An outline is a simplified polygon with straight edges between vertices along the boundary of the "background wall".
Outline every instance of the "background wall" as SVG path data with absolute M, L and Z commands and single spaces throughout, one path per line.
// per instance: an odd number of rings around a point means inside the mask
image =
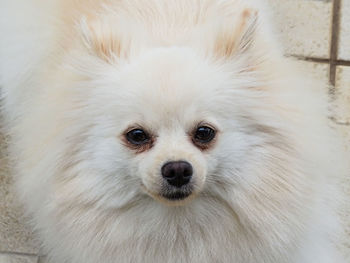
M 284 45 L 286 54 L 300 58 L 300 66 L 307 72 L 324 81 L 335 85 L 329 91 L 338 106 L 333 117 L 336 129 L 346 145 L 350 148 L 350 0 L 267 0 L 272 4 L 274 18 L 281 40 Z M 11 190 L 11 178 L 8 172 L 6 157 L 6 138 L 0 135 L 0 259 L 0 263 L 36 263 L 45 261 L 45 257 L 39 257 L 39 244 L 33 240 L 30 228 L 25 225 L 21 210 Z

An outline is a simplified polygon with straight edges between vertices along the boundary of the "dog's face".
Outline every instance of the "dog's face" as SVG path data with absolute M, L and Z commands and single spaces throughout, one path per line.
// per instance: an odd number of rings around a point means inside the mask
M 207 65 L 187 49 L 175 48 L 170 48 L 151 51 L 122 67 L 109 76 L 93 97 L 94 102 L 89 103 L 93 111 L 101 112 L 101 116 L 96 116 L 96 122 L 95 133 L 89 144 L 89 151 L 96 153 L 93 162 L 98 169 L 106 171 L 112 176 L 123 178 L 128 177 L 133 187 L 148 194 L 158 200 L 164 201 L 169 204 L 178 204 L 195 196 L 205 187 L 207 174 L 211 172 L 216 162 L 216 157 L 212 154 L 220 141 L 222 127 L 219 121 L 220 102 L 216 101 L 214 97 L 218 87 L 225 84 L 222 74 L 216 71 L 215 67 Z
M 173 204 L 192 197 L 199 193 L 203 188 L 206 182 L 206 178 L 216 161 L 212 154 L 220 139 L 221 127 L 218 121 L 217 103 L 213 97 L 217 86 L 222 84 L 222 76 L 216 72 L 188 50 L 174 48 L 153 51 L 141 58 L 137 63 L 129 65 L 122 73 L 120 81 L 126 96 L 123 100 L 128 104 L 123 106 L 123 117 L 117 139 L 124 151 L 128 153 L 134 166 L 134 176 L 140 178 L 142 188 L 154 198 Z M 121 110 L 118 105 L 116 112 Z
M 231 63 L 229 69 L 221 64 L 216 64 L 198 55 L 190 49 L 173 47 L 153 49 L 119 67 L 107 65 L 101 78 L 93 81 L 93 87 L 86 102 L 93 128 L 88 128 L 88 142 L 82 151 L 93 155 L 83 158 L 89 160 L 89 164 L 99 175 L 99 180 L 110 181 L 118 189 L 129 194 L 145 193 L 162 202 L 172 205 L 181 205 L 201 194 L 212 192 L 214 187 L 226 180 L 237 180 L 231 175 L 244 166 L 244 157 L 249 153 L 251 144 L 256 143 L 255 135 L 243 132 L 248 121 L 239 119 L 247 119 L 250 101 L 243 97 L 250 96 L 245 87 L 254 84 L 246 75 L 238 64 L 236 70 Z
M 130 51 L 126 58 L 122 56 L 123 51 L 119 48 L 113 52 L 119 53 L 115 63 L 105 57 L 111 57 L 110 51 L 114 48 L 107 49 L 106 39 L 87 39 L 89 46 L 94 41 L 101 45 L 93 45 L 96 54 L 82 66 L 86 68 L 87 87 L 78 90 L 77 99 L 83 101 L 84 110 L 80 111 L 78 106 L 77 119 L 84 123 L 84 142 L 79 152 L 79 160 L 85 160 L 89 172 L 84 174 L 85 180 L 96 187 L 89 195 L 96 197 L 107 196 L 104 199 L 120 205 L 141 193 L 171 205 L 182 205 L 201 194 L 211 195 L 223 190 L 222 185 L 233 186 L 242 180 L 242 171 L 249 168 L 249 159 L 253 160 L 255 152 L 259 155 L 259 144 L 265 140 L 269 129 L 254 121 L 260 117 L 253 115 L 262 102 L 259 100 L 260 92 L 254 87 L 261 85 L 242 54 L 234 55 L 236 42 L 241 39 L 230 38 L 226 44 L 220 37 L 217 43 L 212 45 L 214 56 L 207 56 L 208 51 L 198 50 L 186 47 L 165 47 L 144 49 L 136 54 Z M 246 49 L 249 40 L 241 38 Z M 244 178 L 245 183 L 251 179 Z M 229 43 L 233 39 L 235 44 Z

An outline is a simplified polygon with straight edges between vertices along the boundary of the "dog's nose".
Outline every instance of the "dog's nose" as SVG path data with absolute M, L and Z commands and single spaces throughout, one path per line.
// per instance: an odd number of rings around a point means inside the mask
M 193 169 L 190 163 L 183 161 L 178 161 L 174 162 L 169 162 L 163 165 L 161 172 L 164 179 L 171 185 L 179 188 L 182 186 L 188 184 L 191 179 L 193 173 Z

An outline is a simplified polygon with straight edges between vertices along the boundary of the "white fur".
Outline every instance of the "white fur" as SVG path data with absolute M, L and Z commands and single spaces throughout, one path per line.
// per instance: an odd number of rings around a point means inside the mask
M 327 122 L 327 99 L 320 84 L 303 78 L 292 63 L 282 56 L 268 24 L 268 12 L 259 1 L 181 0 L 174 1 L 146 0 L 115 1 L 61 0 L 6 0 L 0 4 L 1 15 L 0 69 L 4 111 L 12 141 L 10 148 L 15 164 L 15 175 L 17 192 L 26 206 L 51 261 L 55 263 L 169 262 L 302 263 L 348 263 L 335 248 L 342 232 L 336 211 L 343 198 L 336 184 L 346 172 L 344 154 Z M 160 168 L 166 161 L 185 159 L 194 166 L 195 196 L 174 206 L 157 196 L 161 179 Z M 122 134 L 128 126 L 138 123 L 156 135 L 155 145 L 148 151 L 136 153 L 122 143 Z M 192 144 L 188 134 L 201 121 L 212 123 L 219 130 L 215 144 L 205 152 Z M 252 8 L 258 10 L 258 25 L 250 27 Z M 228 48 L 232 39 L 238 43 L 232 54 Z M 242 16 L 246 9 L 248 16 Z

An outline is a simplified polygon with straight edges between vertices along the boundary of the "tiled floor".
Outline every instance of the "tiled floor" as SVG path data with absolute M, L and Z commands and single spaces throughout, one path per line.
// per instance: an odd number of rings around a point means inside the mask
M 273 8 L 273 16 L 277 31 L 280 35 L 281 40 L 284 45 L 286 54 L 300 58 L 300 66 L 308 73 L 324 81 L 335 85 L 335 89 L 330 88 L 330 93 L 334 98 L 338 107 L 335 111 L 334 119 L 339 132 L 339 136 L 343 137 L 346 145 L 350 150 L 350 21 L 350 0 L 268 0 Z M 22 210 L 17 203 L 11 189 L 11 179 L 9 175 L 6 158 L 6 147 L 5 138 L 0 136 L 0 258 L 0 263 L 43 263 L 45 258 L 39 259 L 39 244 L 33 240 L 30 228 L 26 225 L 21 212 Z

